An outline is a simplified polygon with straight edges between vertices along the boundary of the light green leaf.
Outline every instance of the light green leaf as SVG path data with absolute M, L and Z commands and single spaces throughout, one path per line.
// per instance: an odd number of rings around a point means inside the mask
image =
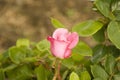
M 23 47 L 11 47 L 9 50 L 9 54 L 10 58 L 14 63 L 18 64 L 22 61 L 23 61 L 26 56 L 26 52 Z
M 30 41 L 27 39 L 18 39 L 16 43 L 17 48 L 18 47 L 23 46 L 29 47 L 30 45 Z
M 95 0 L 95 4 L 98 10 L 106 17 L 112 19 L 114 19 L 114 16 L 110 10 L 111 0 Z M 109 2 L 108 3 L 108 1 L 109 1 Z
M 41 41 L 36 45 L 36 46 L 38 50 L 43 51 L 49 50 L 50 48 L 50 44 L 46 39 Z
M 65 28 L 65 26 L 56 19 L 52 18 L 51 17 L 51 22 L 54 27 L 57 28 Z
M 76 74 L 78 73 L 72 72 L 70 75 L 70 79 L 68 80 L 80 80 L 78 75 Z
M 115 65 L 116 61 L 115 63 L 115 58 L 111 55 L 107 55 L 107 57 L 105 63 L 105 69 L 111 76 L 113 74 L 115 70 L 114 69 Z
M 37 80 L 47 80 L 46 72 L 44 67 L 41 65 L 35 69 L 35 73 L 37 77 Z
M 0 68 L 0 80 L 5 80 L 5 75 L 2 68 L 1 70 Z
M 103 23 L 102 23 L 98 21 L 91 20 L 83 22 L 82 22 L 75 25 L 75 26 L 71 29 L 76 32 L 81 36 L 85 37 L 90 36 L 94 34 L 103 27 Z
M 90 73 L 89 75 L 88 71 L 83 71 L 85 72 L 82 72 L 80 76 L 80 80 L 91 80 Z
M 95 65 L 91 66 L 91 71 L 93 75 L 94 78 L 98 78 L 98 77 L 102 79 L 103 80 L 107 80 L 109 76 L 108 75 L 102 67 L 98 65 Z
M 120 23 L 119 23 L 115 21 L 111 21 L 108 26 L 107 30 L 108 36 L 109 38 L 116 47 L 120 49 L 120 36 L 119 38 L 120 34 Z
M 77 54 L 79 54 L 83 56 L 92 56 L 92 50 L 88 45 L 81 41 L 77 44 L 77 45 L 72 51 L 72 53 Z

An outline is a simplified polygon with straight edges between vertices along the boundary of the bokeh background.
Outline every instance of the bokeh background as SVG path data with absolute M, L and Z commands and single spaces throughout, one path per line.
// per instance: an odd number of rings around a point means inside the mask
M 50 21 L 51 16 L 52 17 L 57 19 L 61 22 L 67 27 L 65 28 L 70 28 L 77 23 L 82 22 L 82 21 L 91 19 L 96 18 L 96 14 L 92 9 L 93 3 L 88 0 L 0 0 L 0 52 L 15 44 L 16 40 L 20 38 L 27 38 L 31 40 L 32 41 L 39 41 L 45 38 L 49 35 L 51 35 L 54 30 L 54 29 Z

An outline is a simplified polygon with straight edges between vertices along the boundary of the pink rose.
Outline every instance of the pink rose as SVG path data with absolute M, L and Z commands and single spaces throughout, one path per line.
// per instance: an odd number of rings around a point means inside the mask
M 79 40 L 79 37 L 77 33 L 75 32 L 71 33 L 67 31 L 69 30 L 62 28 L 58 28 L 60 29 L 56 29 L 53 34 L 51 38 L 50 36 L 46 39 L 48 39 L 49 42 L 50 40 L 51 47 L 50 48 L 53 55 L 57 57 L 62 59 L 70 57 L 71 53 L 71 49 L 75 47 L 77 44 Z

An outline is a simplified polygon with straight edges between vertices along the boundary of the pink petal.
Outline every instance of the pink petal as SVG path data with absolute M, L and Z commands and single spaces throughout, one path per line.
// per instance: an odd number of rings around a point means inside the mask
M 64 57 L 64 55 L 66 51 L 68 44 L 68 43 L 61 41 L 55 40 L 51 42 L 51 51 L 53 55 L 59 58 L 63 59 Z M 69 55 L 69 53 L 66 54 Z
M 74 48 L 77 44 L 79 40 L 79 37 L 77 33 L 75 32 L 72 33 L 72 34 L 68 36 L 68 41 L 70 41 L 69 47 L 70 49 Z
M 58 28 L 60 29 L 56 29 L 53 34 L 53 38 L 58 39 L 56 40 L 61 40 L 66 41 L 67 39 L 68 34 L 69 34 L 68 30 L 63 28 Z
M 64 53 L 64 58 L 66 58 L 70 57 L 71 53 L 71 49 L 68 49 L 67 47 L 65 54 Z

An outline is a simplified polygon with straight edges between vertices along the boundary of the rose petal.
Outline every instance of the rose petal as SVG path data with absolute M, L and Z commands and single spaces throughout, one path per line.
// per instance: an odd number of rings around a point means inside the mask
M 71 49 L 68 49 L 67 47 L 65 54 L 64 53 L 64 58 L 66 58 L 70 57 L 71 53 Z
M 68 34 L 69 34 L 68 30 L 63 28 L 58 28 L 60 29 L 56 29 L 54 32 L 52 37 L 58 40 L 61 40 L 66 41 L 67 39 Z
M 51 42 L 51 51 L 53 55 L 59 58 L 63 59 L 64 57 L 64 55 L 67 49 L 68 43 L 61 41 L 60 41 L 55 40 Z M 69 53 L 66 54 L 69 55 Z
M 79 40 L 79 37 L 77 33 L 75 32 L 72 33 L 72 34 L 68 36 L 68 41 L 70 41 L 69 47 L 70 49 L 74 48 L 77 44 Z

